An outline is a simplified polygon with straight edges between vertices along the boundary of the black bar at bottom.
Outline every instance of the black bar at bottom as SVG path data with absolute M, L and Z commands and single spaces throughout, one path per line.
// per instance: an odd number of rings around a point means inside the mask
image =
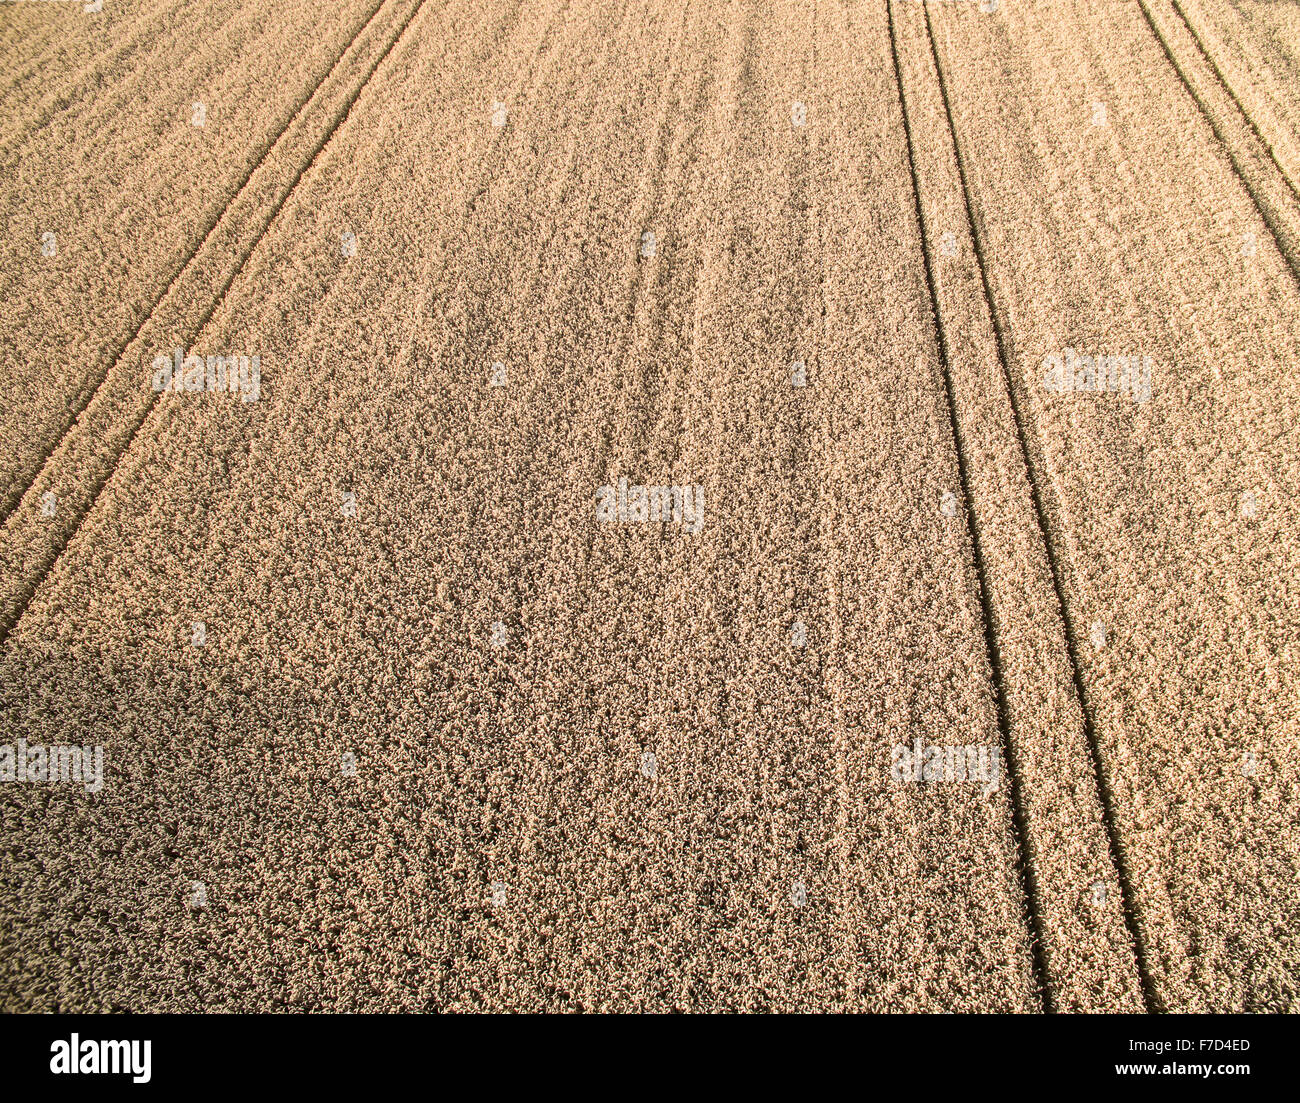
M 1284 1074 L 1297 1037 L 1293 1019 L 1256 1016 L 986 1016 L 734 1017 L 326 1016 L 51 1016 L 11 1015 L 0 1018 L 7 1056 L 3 1078 L 6 1088 L 69 1089 L 94 1097 L 106 1090 L 130 1092 L 277 1088 L 367 1093 L 425 1085 L 457 1094 L 518 1086 L 610 1092 L 717 1088 L 735 1096 L 756 1082 L 766 1097 L 786 1082 L 811 1091 L 840 1082 L 852 1094 L 905 1087 L 1005 1088 L 1118 1088 L 1226 1091 L 1295 1081 Z

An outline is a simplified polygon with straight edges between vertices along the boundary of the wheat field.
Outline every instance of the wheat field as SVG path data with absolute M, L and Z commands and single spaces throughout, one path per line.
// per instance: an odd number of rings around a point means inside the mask
M 361 0 L 0 3 L 0 684 L 0 1009 L 43 1011 L 1294 1011 L 1300 1000 L 1300 4 L 1246 0 Z

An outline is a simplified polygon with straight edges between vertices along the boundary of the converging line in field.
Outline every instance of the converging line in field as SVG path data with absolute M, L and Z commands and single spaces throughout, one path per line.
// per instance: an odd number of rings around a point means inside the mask
M 937 51 L 929 7 L 924 8 L 926 31 L 953 148 L 965 213 L 992 328 L 1033 505 L 1035 520 L 1049 565 L 1057 604 L 1063 621 L 1067 655 L 1092 761 L 1092 768 L 1102 807 L 1103 819 L 1111 860 L 1115 867 L 1122 895 L 1121 906 L 1133 946 L 1143 1000 L 1149 1011 L 1156 1005 L 1141 932 L 1134 912 L 1132 882 L 1116 827 L 1112 797 L 1106 778 L 1092 714 L 1080 670 L 1073 619 L 1064 596 L 1062 574 L 1042 499 L 1039 480 L 1028 448 L 1023 416 L 1010 372 L 1004 332 L 987 273 L 983 243 L 974 214 L 965 162 L 953 119 L 950 98 Z M 1013 794 L 1019 794 L 1015 765 L 1008 747 L 1008 760 Z M 946 358 L 943 367 L 947 379 Z
M 949 418 L 965 509 L 965 521 L 975 562 L 977 591 L 981 610 L 986 649 L 995 690 L 998 727 L 1006 759 L 1017 855 L 1015 862 L 1028 914 L 1032 966 L 1036 989 L 1046 1012 L 1056 1009 L 1043 952 L 1044 933 L 1036 874 L 1028 858 L 1026 817 L 1018 764 L 1010 734 L 1006 696 L 999 646 L 994 633 L 992 612 L 988 595 L 987 571 L 977 526 L 974 522 L 968 465 L 956 412 L 949 360 L 949 344 L 940 312 L 938 296 L 929 251 L 927 226 L 921 200 L 912 129 L 907 108 L 899 58 L 892 0 L 885 0 L 892 61 L 905 136 L 916 226 L 920 235 L 923 267 L 937 343 Z
M 213 296 L 210 304 L 193 330 L 196 335 L 201 333 L 215 314 L 229 290 L 301 181 L 347 117 L 358 99 L 379 67 L 390 54 L 424 6 L 424 0 L 418 0 L 352 91 L 337 108 L 327 127 L 300 163 L 292 179 L 268 212 L 256 236 L 242 252 L 224 284 Z M 0 647 L 4 644 L 10 633 L 26 612 L 32 598 L 79 530 L 124 456 L 130 449 L 140 430 L 157 404 L 159 393 L 153 392 L 126 438 L 105 470 L 95 478 L 89 489 L 87 504 L 69 531 L 55 540 L 37 570 L 22 585 L 21 594 L 11 614 L 0 620 Z M 173 287 L 184 272 L 184 266 L 172 282 Z M 314 96 L 314 92 L 304 101 L 303 106 Z M 340 57 L 344 56 L 351 47 L 351 42 Z M 269 147 L 263 155 L 262 161 L 270 152 Z M 365 31 L 363 27 L 353 41 Z M 148 319 L 140 324 L 142 331 Z M 81 412 L 90 404 L 88 399 Z M 107 381 L 107 373 L 100 387 Z M 281 136 L 289 130 L 287 125 Z

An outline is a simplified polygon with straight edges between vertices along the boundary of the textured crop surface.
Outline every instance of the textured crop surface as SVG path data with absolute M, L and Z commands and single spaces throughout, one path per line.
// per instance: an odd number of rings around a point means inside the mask
M 1248 0 L 320 0 L 36 0 L 0 5 L 0 853 L 0 1009 L 54 1011 L 1298 1011 L 1300 1000 L 1300 20 L 1295 5 Z

